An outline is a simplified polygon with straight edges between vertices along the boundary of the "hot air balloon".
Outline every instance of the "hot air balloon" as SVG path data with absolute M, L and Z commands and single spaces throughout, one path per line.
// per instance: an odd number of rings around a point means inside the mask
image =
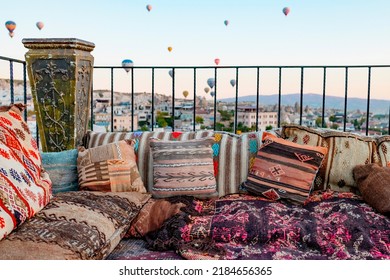
M 211 91 L 210 94 L 213 98 L 215 96 L 215 92 L 213 91 Z
M 184 93 L 182 93 L 185 98 L 188 96 L 189 92 L 186 90 L 184 91 L 182 92 Z
M 225 26 L 228 26 L 229 22 L 229 20 L 225 20 L 224 22 Z
M 287 16 L 289 14 L 290 10 L 290 8 L 288 7 L 284 7 L 282 11 L 283 11 L 284 15 Z
M 219 57 L 218 59 L 217 57 L 214 61 L 216 65 L 219 65 L 220 61 Z
M 127 72 L 129 72 L 131 68 L 133 65 L 133 61 L 129 59 L 124 59 L 122 62 L 122 67 L 124 67 L 124 70 Z
M 37 28 L 40 30 L 44 27 L 44 23 L 40 21 L 36 23 Z
M 230 83 L 233 88 L 236 84 L 236 80 L 235 79 L 231 79 L 230 82 Z
M 170 46 L 167 48 L 170 53 L 172 51 L 172 47 Z
M 215 79 L 214 78 L 209 78 L 207 81 L 207 83 L 211 89 L 212 88 L 215 86 Z
M 146 8 L 148 11 L 149 13 L 151 11 L 152 7 L 150 4 L 146 6 Z
M 171 78 L 173 77 L 173 70 L 169 70 L 169 72 L 168 72 Z
M 12 38 L 14 35 L 13 31 L 14 31 L 16 27 L 16 23 L 12 21 L 7 21 L 5 24 L 5 25 L 9 32 L 9 36 Z
M 205 86 L 204 90 L 206 94 L 210 91 L 210 88 L 206 87 Z

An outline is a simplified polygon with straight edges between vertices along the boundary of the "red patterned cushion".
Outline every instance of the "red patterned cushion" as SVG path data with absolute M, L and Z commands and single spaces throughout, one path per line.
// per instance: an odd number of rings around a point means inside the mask
M 272 200 L 276 200 L 280 198 L 287 198 L 302 203 L 309 196 L 313 183 L 315 177 L 327 152 L 327 148 L 304 145 L 300 145 L 277 137 L 267 133 L 263 133 L 263 144 L 258 152 L 253 165 L 249 172 L 248 178 L 244 185 L 250 193 L 261 194 Z
M 27 125 L 20 116 L 25 106 L 21 105 L 11 105 L 13 106 L 0 107 L 0 207 L 0 240 L 7 235 L 15 228 L 34 215 L 48 203 L 52 194 L 52 185 L 49 177 L 47 173 L 43 171 L 41 159 L 35 139 L 32 136 Z

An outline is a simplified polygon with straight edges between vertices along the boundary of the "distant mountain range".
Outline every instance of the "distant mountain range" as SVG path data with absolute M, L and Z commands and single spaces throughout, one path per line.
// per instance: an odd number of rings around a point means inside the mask
M 370 99 L 370 112 L 377 114 L 388 114 L 390 106 L 390 100 L 378 99 Z M 309 107 L 316 108 L 322 107 L 322 94 L 304 93 L 303 96 L 303 106 L 309 105 Z M 347 101 L 347 110 L 349 111 L 360 110 L 364 113 L 367 109 L 367 100 L 360 98 L 350 97 Z M 344 97 L 330 96 L 326 94 L 325 103 L 325 108 L 333 109 L 344 109 Z M 300 103 L 300 94 L 282 94 L 281 99 L 281 105 L 292 106 L 297 102 Z M 278 103 L 278 94 L 274 94 L 272 95 L 260 95 L 260 104 L 265 105 L 273 105 Z M 256 95 L 249 95 L 247 96 L 242 96 L 238 98 L 238 102 L 252 102 L 256 103 Z M 220 99 L 220 101 L 227 102 L 235 102 L 235 98 L 227 98 L 223 99 Z

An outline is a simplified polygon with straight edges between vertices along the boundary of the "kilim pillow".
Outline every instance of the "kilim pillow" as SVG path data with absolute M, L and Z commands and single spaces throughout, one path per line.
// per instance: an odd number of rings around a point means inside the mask
M 77 164 L 80 190 L 102 191 L 119 192 L 136 192 L 147 193 L 137 167 L 133 144 L 133 140 L 124 140 L 112 143 L 94 148 L 86 149 L 80 146 L 78 155 Z
M 376 164 L 368 164 L 366 165 L 359 165 L 354 168 L 354 178 L 356 179 L 358 187 L 364 200 L 371 206 L 381 213 L 390 213 L 390 167 L 382 167 Z
M 35 139 L 32 136 L 26 123 L 21 116 L 25 106 L 20 104 L 0 107 L 0 239 L 2 239 L 7 235 L 15 228 L 19 226 L 38 212 L 48 203 L 52 195 L 51 182 L 47 173 L 43 171 L 41 159 Z
M 332 130 L 318 130 L 296 125 L 287 125 L 283 127 L 282 133 L 284 138 L 295 143 L 307 145 L 327 147 L 328 153 L 324 160 L 323 165 L 316 176 L 314 190 L 324 190 L 329 189 L 342 192 L 357 192 L 357 186 L 353 176 L 353 168 L 358 165 L 373 163 L 379 163 L 376 140 L 374 138 L 362 136 L 351 133 Z
M 151 139 L 150 144 L 153 161 L 153 184 L 152 193 L 153 197 L 158 198 L 168 197 L 182 195 L 189 195 L 201 198 L 209 198 L 218 196 L 216 181 L 214 174 L 213 155 L 212 145 L 214 144 L 214 138 L 205 138 L 203 139 L 196 139 L 185 141 L 162 141 L 155 139 Z
M 69 150 L 58 152 L 41 152 L 43 167 L 49 175 L 53 185 L 52 186 L 53 194 L 61 192 L 70 191 L 74 191 L 78 190 L 78 182 L 77 163 L 78 149 Z
M 378 154 L 379 156 L 381 165 L 384 166 L 390 167 L 390 136 L 388 135 L 384 136 L 382 136 L 377 139 Z
M 253 165 L 249 172 L 247 181 L 244 183 L 244 187 L 251 193 L 262 195 L 270 199 L 276 200 L 282 198 L 287 198 L 300 203 L 303 203 L 309 195 L 316 175 L 327 152 L 327 148 L 304 145 L 300 145 L 277 137 L 267 133 L 263 133 L 263 143 L 258 152 Z

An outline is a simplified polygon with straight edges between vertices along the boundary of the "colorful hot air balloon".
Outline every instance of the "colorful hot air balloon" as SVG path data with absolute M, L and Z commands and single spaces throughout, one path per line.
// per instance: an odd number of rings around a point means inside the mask
M 6 27 L 10 33 L 14 33 L 12 32 L 14 31 L 16 27 L 16 23 L 13 21 L 7 21 L 5 24 Z
M 122 67 L 124 67 L 124 70 L 127 72 L 129 72 L 131 68 L 133 65 L 133 61 L 129 59 L 124 59 L 122 62 Z
M 171 78 L 173 77 L 173 70 L 169 70 L 168 72 Z
M 151 11 L 152 7 L 149 3 L 146 7 L 146 8 L 148 11 L 149 13 Z
M 44 27 L 44 23 L 40 21 L 36 23 L 37 28 L 40 30 Z
M 167 48 L 170 53 L 172 51 L 172 47 L 170 46 Z
M 184 91 L 182 92 L 184 93 L 182 93 L 185 98 L 188 96 L 189 92 L 186 90 Z
M 224 22 L 225 26 L 228 26 L 229 22 L 229 20 L 225 20 Z
M 283 11 L 284 15 L 287 16 L 289 14 L 290 10 L 290 8 L 288 7 L 284 7 L 282 11 Z
M 215 79 L 214 78 L 209 78 L 207 81 L 207 83 L 211 89 L 212 88 L 215 86 Z
M 231 79 L 230 82 L 230 83 L 233 88 L 236 84 L 236 80 L 235 79 Z
M 213 98 L 215 96 L 215 92 L 213 91 L 211 91 L 210 94 Z
M 204 90 L 206 94 L 210 91 L 210 88 L 206 87 L 205 86 Z
M 214 61 L 216 65 L 219 65 L 220 61 L 219 57 L 218 59 L 217 57 Z

